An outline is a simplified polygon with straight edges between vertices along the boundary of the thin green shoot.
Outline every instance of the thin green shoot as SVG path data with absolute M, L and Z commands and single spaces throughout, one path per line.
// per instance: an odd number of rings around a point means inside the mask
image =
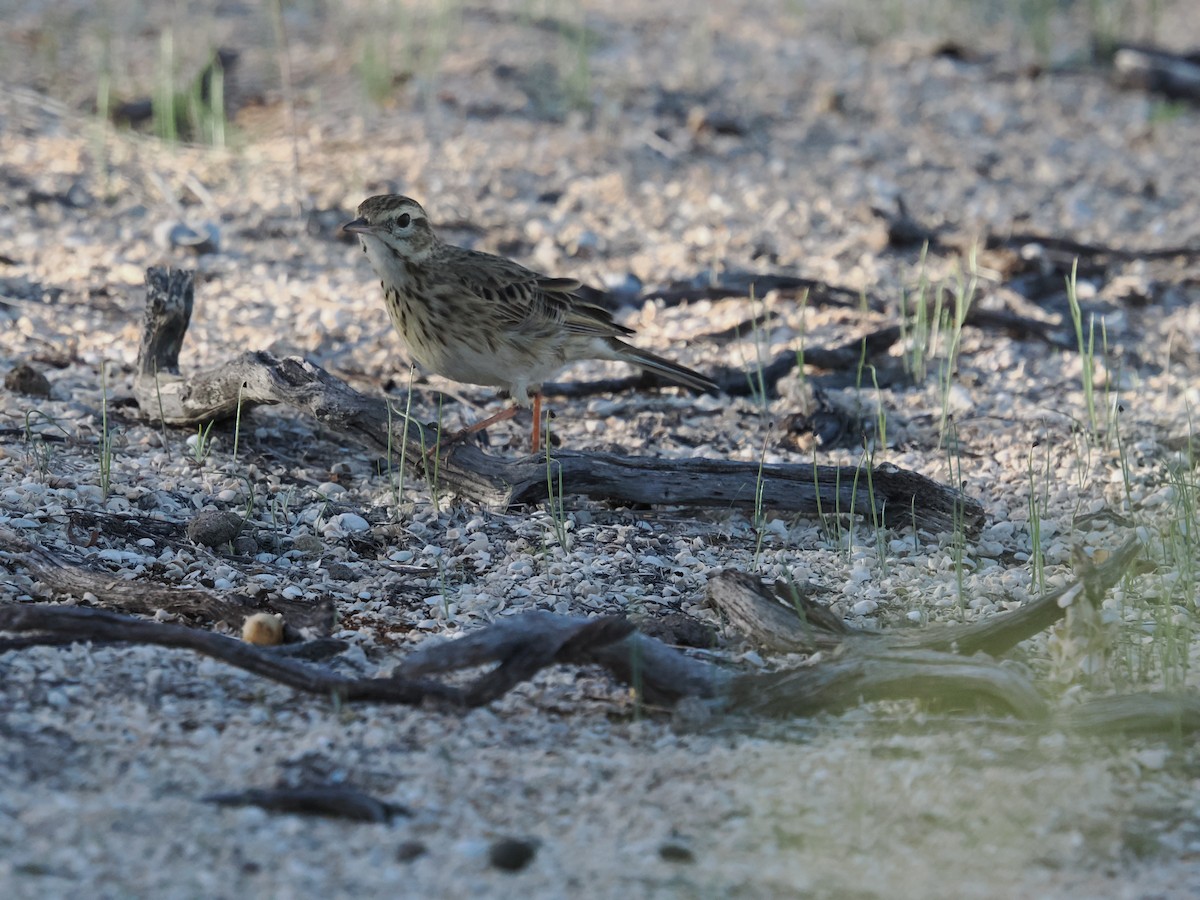
M 791 601 L 791 607 L 796 614 L 801 624 L 801 629 L 805 635 L 812 635 L 814 630 L 808 619 L 807 611 L 803 602 L 799 588 L 795 581 L 794 575 L 791 569 L 785 567 L 783 574 L 784 583 L 787 587 L 788 595 Z
M 749 295 L 752 312 L 752 331 L 754 340 L 755 362 L 753 369 L 746 372 L 752 398 L 759 404 L 763 413 L 768 413 L 769 401 L 764 371 L 768 363 L 769 347 L 769 336 L 764 332 L 769 313 L 765 301 L 757 301 L 755 284 L 751 284 Z
M 565 554 L 570 552 L 565 506 L 565 492 L 561 464 L 551 456 L 551 440 L 550 419 L 548 414 L 545 419 L 545 467 L 548 510 L 551 518 L 553 530 L 559 546 Z M 540 423 L 535 423 L 535 427 L 540 427 Z
M 197 435 L 192 447 L 194 462 L 201 463 L 206 461 L 211 454 L 212 450 L 213 439 L 211 433 L 214 421 L 210 420 L 207 424 L 198 425 Z
M 247 386 L 244 381 L 239 384 L 235 414 L 235 424 L 233 450 L 232 453 L 233 462 L 236 467 L 238 456 L 243 398 L 243 391 Z
M 1043 519 L 1043 514 L 1048 503 L 1048 478 L 1039 485 L 1039 474 L 1035 469 L 1033 447 L 1028 456 L 1027 469 L 1029 484 L 1028 509 L 1029 525 L 1031 580 L 1038 594 L 1044 594 L 1046 590 L 1045 560 L 1042 544 L 1041 524 Z
M 876 402 L 876 426 L 875 447 L 887 449 L 887 427 L 888 419 L 883 400 L 883 394 L 878 383 L 878 371 L 874 365 L 869 365 Z
M 961 345 L 963 327 L 972 301 L 977 290 L 979 277 L 976 260 L 976 249 L 973 245 L 968 258 L 969 274 L 965 281 L 960 271 L 954 294 L 953 320 L 951 324 L 945 356 L 940 365 L 941 411 L 939 426 L 939 432 L 944 444 L 947 436 L 950 419 L 950 402 L 951 390 L 956 376 L 958 356 Z
M 404 439 L 401 445 L 400 471 L 398 484 L 396 488 L 397 501 L 403 498 L 405 489 L 407 458 L 408 436 L 411 419 L 411 411 L 413 392 L 413 385 L 415 374 L 415 365 L 410 364 L 409 376 L 406 391 L 406 400 L 404 414 L 405 429 L 404 434 Z M 391 432 L 390 421 L 391 409 L 389 404 L 389 432 Z M 389 442 L 392 437 L 389 433 Z
M 386 36 L 378 31 L 372 29 L 367 34 L 355 67 L 367 97 L 375 104 L 382 105 L 391 97 L 395 84 L 395 77 L 390 62 L 389 42 Z
M 283 0 L 269 0 L 269 15 L 274 33 L 285 117 L 285 126 L 291 141 L 292 166 L 289 173 L 290 177 L 293 204 L 298 212 L 303 210 L 302 193 L 299 182 L 299 174 L 301 170 L 299 131 L 296 122 L 296 107 L 294 83 L 286 25 L 283 12 Z
M 238 480 L 242 482 L 246 487 L 247 496 L 246 503 L 243 509 L 243 519 L 249 520 L 254 512 L 256 504 L 256 491 L 255 484 L 247 472 L 243 471 L 237 474 Z
M 567 70 L 563 88 L 568 103 L 571 108 L 584 113 L 589 112 L 592 108 L 591 36 L 591 32 L 582 20 L 582 9 L 580 13 L 581 20 L 571 43 L 571 57 L 567 62 Z
M 295 487 L 289 487 L 285 490 L 278 491 L 271 495 L 270 515 L 275 532 L 282 532 L 290 528 L 291 522 L 290 508 L 295 496 Z
M 867 495 L 870 506 L 871 522 L 876 541 L 876 554 L 881 573 L 886 576 L 888 572 L 886 533 L 884 526 L 885 510 L 878 500 L 874 487 L 874 451 L 868 447 L 864 449 L 865 455 L 865 469 L 867 481 Z
M 927 268 L 928 242 L 924 242 L 920 253 L 918 282 L 914 301 L 906 290 L 901 292 L 900 338 L 904 353 L 904 367 L 916 385 L 923 383 L 927 376 L 932 340 L 936 335 L 937 315 L 933 320 L 933 328 L 930 323 L 929 302 L 930 285 Z M 938 302 L 940 307 L 940 291 L 938 291 Z
M 1077 278 L 1078 258 L 1072 262 L 1071 274 L 1066 280 L 1067 299 L 1081 362 L 1081 379 L 1090 432 L 1094 439 L 1098 431 L 1098 417 L 1096 407 L 1094 384 L 1095 362 L 1094 356 L 1095 330 L 1095 316 L 1090 317 L 1088 331 L 1085 341 L 1082 312 L 1077 293 Z
M 853 564 L 853 553 L 856 539 L 857 527 L 857 503 L 859 491 L 859 483 L 867 457 L 865 449 L 864 454 L 855 468 L 850 490 L 850 504 L 846 545 L 846 560 L 848 566 Z
M 805 368 L 806 331 L 807 319 L 807 304 L 810 295 L 807 288 L 801 292 L 797 302 L 797 311 L 799 319 L 799 344 L 796 354 L 796 374 L 803 395 L 807 395 L 807 374 Z
M 752 572 L 758 573 L 760 565 L 762 551 L 767 525 L 764 504 L 766 481 L 764 471 L 769 435 L 764 435 L 761 451 L 759 455 L 759 463 L 756 476 L 753 520 L 756 536 L 755 548 L 753 557 Z
M 52 444 L 46 440 L 42 433 L 33 431 L 33 423 L 35 418 L 44 419 L 47 423 L 61 431 L 64 437 L 69 437 L 69 432 L 59 424 L 55 418 L 38 409 L 29 409 L 24 416 L 24 440 L 29 449 L 29 453 L 40 477 L 44 481 L 48 479 L 50 469 L 53 456 Z
M 946 446 L 951 481 L 955 489 L 955 498 L 953 506 L 953 524 L 951 536 L 951 552 L 955 570 L 956 584 L 960 613 L 964 615 L 967 605 L 967 594 L 965 580 L 965 556 L 967 540 L 966 534 L 963 489 L 965 483 L 962 470 L 962 461 L 956 427 L 952 421 L 949 424 L 948 439 Z
M 214 53 L 205 76 L 195 80 L 187 100 L 188 120 L 193 126 L 194 138 L 202 143 L 221 148 L 226 147 L 228 124 L 225 105 L 225 92 L 224 69 L 219 54 Z
M 113 435 L 110 430 L 108 419 L 107 362 L 102 362 L 101 367 L 102 400 L 101 409 L 101 431 L 99 447 L 99 477 L 101 494 L 103 498 L 108 498 L 111 483 L 113 456 Z
M 437 430 L 437 439 L 432 458 L 426 446 L 424 429 L 421 429 L 422 454 L 425 461 L 425 471 L 435 514 L 440 512 L 440 475 L 441 453 L 441 438 L 443 430 L 443 395 L 439 394 L 436 424 Z
M 164 406 L 162 397 L 160 380 L 156 360 L 154 371 L 154 378 L 156 398 L 159 414 L 159 424 L 162 446 L 168 457 L 171 458 L 171 450 L 167 435 Z
M 172 28 L 165 28 L 160 36 L 158 64 L 152 101 L 152 110 L 155 132 L 159 138 L 169 143 L 175 143 L 179 138 L 175 88 L 174 34 Z

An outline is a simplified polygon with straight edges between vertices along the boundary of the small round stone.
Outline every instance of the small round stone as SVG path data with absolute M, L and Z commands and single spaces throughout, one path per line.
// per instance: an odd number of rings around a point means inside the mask
M 516 872 L 526 867 L 535 856 L 537 848 L 537 842 L 525 839 L 505 838 L 494 842 L 489 849 L 489 859 L 492 866 L 503 871 Z

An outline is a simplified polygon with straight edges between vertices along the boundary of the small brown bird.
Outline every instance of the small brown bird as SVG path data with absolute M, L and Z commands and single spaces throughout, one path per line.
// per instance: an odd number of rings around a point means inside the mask
M 415 361 L 430 371 L 460 382 L 505 388 L 516 405 L 467 429 L 467 434 L 513 416 L 519 407 L 534 405 L 533 452 L 540 448 L 540 385 L 568 365 L 587 358 L 629 362 L 696 390 L 715 391 L 717 384 L 703 375 L 621 340 L 634 332 L 614 322 L 610 312 L 580 299 L 580 281 L 544 276 L 504 258 L 447 244 L 436 235 L 423 208 L 415 200 L 399 195 L 380 195 L 367 199 L 358 207 L 358 217 L 342 227 L 357 236 L 382 284 L 388 313 Z

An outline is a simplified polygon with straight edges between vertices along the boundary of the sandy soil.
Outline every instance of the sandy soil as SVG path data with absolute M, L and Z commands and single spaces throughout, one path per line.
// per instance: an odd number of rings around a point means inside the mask
M 1194 419 L 1200 400 L 1199 254 L 1152 257 L 1155 247 L 1200 247 L 1198 109 L 1112 86 L 1104 66 L 1090 61 L 1086 10 L 1025 18 L 943 3 L 694 3 L 648 12 L 639 3 L 305 4 L 284 16 L 292 82 L 283 83 L 272 20 L 254 5 L 30 4 L 0 0 L 0 177 L 0 370 L 29 362 L 48 378 L 49 398 L 0 388 L 0 524 L 123 578 L 336 601 L 347 651 L 332 664 L 356 675 L 387 671 L 414 645 L 533 607 L 577 614 L 689 615 L 717 629 L 721 658 L 770 666 L 705 604 L 708 574 L 727 566 L 813 582 L 837 612 L 863 627 L 895 628 L 1002 613 L 1040 590 L 1032 568 L 1040 554 L 1048 587 L 1071 578 L 1073 555 L 1102 553 L 1137 532 L 1153 565 L 1108 597 L 1100 616 L 1026 641 L 1017 655 L 1055 705 L 1128 688 L 1190 687 L 1196 594 Z M 149 648 L 72 646 L 0 653 L 0 888 L 5 896 L 475 896 L 1152 897 L 1200 893 L 1195 748 L 1186 740 L 1083 739 L 978 715 L 938 717 L 909 704 L 879 704 L 811 721 L 682 727 L 593 671 L 553 670 L 491 707 L 465 716 L 369 705 L 338 708 L 186 654 Z M 833 346 L 897 321 L 923 282 L 947 296 L 970 279 L 964 252 L 890 245 L 876 208 L 907 213 L 950 238 L 1032 232 L 1131 251 L 1081 263 L 1080 301 L 1097 325 L 1097 426 L 1091 425 L 1059 266 L 1015 276 L 999 255 L 978 257 L 979 304 L 1046 322 L 1051 340 L 967 326 L 947 379 L 945 338 L 929 352 L 928 376 L 875 383 L 808 368 L 768 399 L 696 397 L 678 391 L 552 400 L 563 446 L 665 456 L 856 464 L 864 454 L 946 481 L 958 480 L 987 510 L 985 530 L 958 554 L 952 537 L 738 511 L 622 510 L 568 496 L 565 548 L 547 509 L 487 510 L 452 501 L 409 477 L 402 492 L 374 456 L 288 410 L 256 410 L 240 428 L 218 422 L 206 438 L 147 422 L 130 400 L 147 265 L 172 264 L 200 272 L 185 366 L 212 366 L 250 347 L 304 355 L 360 388 L 407 400 L 410 370 L 361 253 L 335 231 L 364 197 L 387 189 L 418 198 L 451 239 L 599 286 L 635 288 L 749 272 L 804 276 L 864 293 L 863 305 L 825 306 L 788 294 L 632 305 L 619 313 L 641 345 L 700 369 L 755 363 L 785 348 Z M 104 124 L 92 110 L 151 95 L 168 47 L 181 89 L 218 46 L 233 48 L 226 147 L 174 143 Z M 349 783 L 408 809 L 388 825 L 366 825 L 203 803 L 213 792 L 310 783 Z M 1200 21 L 1184 1 L 1091 5 L 1114 18 L 1117 37 L 1200 46 Z M 500 406 L 492 391 L 417 374 L 413 410 L 456 425 Z M 250 511 L 254 542 L 210 551 L 186 541 L 183 525 L 208 506 Z M 812 408 L 816 390 L 863 429 L 834 445 L 786 432 L 787 417 Z M 49 596 L 12 553 L 0 552 L 0 603 L 87 599 Z M 489 851 L 503 837 L 533 840 L 535 858 L 516 874 L 492 866 Z M 492 430 L 490 452 L 525 453 L 527 422 Z M 130 537 L 131 517 L 179 524 L 178 537 Z M 181 226 L 217 235 L 215 253 L 180 247 Z M 578 381 L 626 373 L 596 362 L 564 374 Z M 107 425 L 114 447 L 106 496 L 98 447 Z M 763 302 L 774 316 L 769 329 L 744 328 Z M 950 413 L 957 450 L 945 450 L 941 422 Z M 743 338 L 708 338 L 740 324 Z

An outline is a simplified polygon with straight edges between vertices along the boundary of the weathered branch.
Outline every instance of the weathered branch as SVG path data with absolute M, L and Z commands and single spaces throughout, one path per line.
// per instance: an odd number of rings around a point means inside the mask
M 992 615 L 967 624 L 944 624 L 918 629 L 880 633 L 853 630 L 786 584 L 766 585 L 757 577 L 734 571 L 721 572 L 709 580 L 708 595 L 712 603 L 728 617 L 732 625 L 757 644 L 782 652 L 814 652 L 844 645 L 870 653 L 886 650 L 952 652 L 966 657 L 982 652 L 996 657 L 1061 619 L 1071 602 L 1099 603 L 1136 560 L 1141 544 L 1133 537 L 1111 555 L 1103 564 L 1079 573 L 1079 579 L 1070 585 L 1048 593 L 1015 610 Z
M 40 545 L 31 542 L 9 529 L 0 526 L 0 548 L 20 554 L 20 563 L 36 578 L 53 591 L 78 597 L 91 593 L 100 605 L 128 612 L 152 615 L 160 610 L 209 622 L 220 622 L 239 633 L 247 616 L 260 611 L 276 612 L 283 616 L 285 627 L 292 632 L 309 631 L 327 636 L 332 630 L 335 618 L 334 603 L 330 600 L 303 603 L 279 598 L 265 598 L 261 601 L 236 593 L 225 594 L 204 588 L 160 584 L 145 580 L 129 580 L 104 570 L 74 563 Z
M 744 676 L 733 683 L 728 703 L 734 711 L 773 716 L 802 716 L 845 709 L 869 700 L 912 698 L 957 706 L 985 700 L 1021 718 L 1036 720 L 1047 716 L 1047 707 L 1027 677 L 1013 669 L 1003 667 L 987 657 L 965 657 L 950 653 L 887 650 L 881 645 L 876 653 L 859 652 L 866 648 L 860 646 L 842 656 L 819 664 L 766 675 Z
M 1060 719 L 1064 725 L 1075 730 L 1104 735 L 1116 733 L 1167 734 L 1189 734 L 1200 729 L 1200 696 L 1194 693 L 1140 692 L 1133 694 L 1094 698 L 1067 711 Z
M 465 699 L 461 691 L 432 682 L 397 678 L 357 679 L 344 677 L 295 660 L 273 651 L 205 630 L 144 620 L 111 611 L 81 607 L 34 604 L 0 605 L 0 630 L 36 637 L 36 633 L 44 633 L 47 643 L 57 644 L 68 638 L 82 642 L 125 642 L 188 649 L 307 693 L 339 697 L 345 700 L 370 700 L 414 705 L 429 699 L 460 706 Z
M 427 642 L 407 656 L 399 671 L 410 677 L 469 668 L 495 662 L 503 663 L 516 657 L 551 659 L 557 663 L 601 665 L 623 683 L 639 686 L 649 702 L 671 704 L 684 697 L 719 698 L 732 677 L 732 673 L 688 656 L 651 637 L 638 633 L 623 619 L 606 618 L 595 620 L 563 616 L 544 611 L 534 611 L 502 620 L 459 639 Z
M 500 507 L 539 502 L 548 497 L 546 463 L 544 457 L 498 458 L 466 443 L 456 443 L 436 458 L 430 451 L 439 444 L 438 428 L 407 419 L 380 399 L 364 396 L 316 365 L 297 358 L 279 359 L 264 351 L 244 353 L 224 365 L 183 378 L 166 374 L 177 360 L 144 343 L 142 357 L 157 360 L 157 375 L 142 364 L 134 393 L 146 418 L 184 427 L 233 414 L 238 407 L 282 403 L 302 411 L 377 452 L 398 460 L 402 452 L 431 481 L 436 478 L 440 489 L 480 504 Z M 708 459 L 668 460 L 608 454 L 561 451 L 555 454 L 552 484 L 562 483 L 565 492 L 619 503 L 751 508 L 758 504 L 767 509 L 816 515 L 877 514 L 883 523 L 900 526 L 911 524 L 934 531 L 961 529 L 970 534 L 980 526 L 984 514 L 978 502 L 918 474 L 886 465 L 874 469 L 809 465 L 772 465 Z M 177 296 L 151 302 L 164 315 L 186 317 L 190 308 L 183 290 Z M 175 328 L 158 327 L 146 333 L 175 334 Z
M 708 711 L 791 717 L 842 709 L 870 699 L 912 698 L 944 705 L 971 705 L 984 701 L 1030 721 L 1047 718 L 1047 708 L 1028 678 L 1017 669 L 1003 667 L 981 653 L 965 657 L 962 652 L 978 646 L 1004 647 L 1062 615 L 1061 600 L 1097 603 L 1133 557 L 1137 544 L 1130 542 L 1107 565 L 1085 574 L 1081 582 L 1029 605 L 1034 614 L 1009 613 L 972 627 L 946 626 L 915 635 L 906 632 L 872 634 L 851 630 L 801 595 L 774 595 L 755 589 L 749 576 L 730 574 L 715 579 L 714 598 L 751 633 L 766 621 L 770 647 L 828 651 L 829 657 L 811 665 L 769 674 L 740 674 L 686 655 L 637 631 L 621 617 L 589 619 L 537 611 L 504 619 L 457 640 L 430 641 L 404 659 L 395 677 L 350 679 L 303 663 L 276 650 L 260 648 L 202 630 L 144 621 L 105 610 L 60 606 L 20 604 L 0 607 L 0 630 L 19 635 L 0 642 L 0 651 L 70 641 L 133 642 L 191 649 L 305 692 L 353 700 L 413 704 L 429 700 L 462 709 L 490 703 L 546 667 L 554 664 L 599 665 L 654 703 L 671 705 L 688 698 L 705 702 Z M 1190 731 L 1200 726 L 1200 701 L 1189 695 L 1153 694 L 1142 699 L 1106 698 L 1068 712 L 1059 723 L 1079 730 Z M 496 666 L 463 688 L 433 682 L 423 676 L 491 665 Z M 780 642 L 790 617 L 793 640 Z M 726 593 L 739 599 L 732 605 L 720 599 Z M 804 623 L 793 611 L 797 606 L 805 612 Z

